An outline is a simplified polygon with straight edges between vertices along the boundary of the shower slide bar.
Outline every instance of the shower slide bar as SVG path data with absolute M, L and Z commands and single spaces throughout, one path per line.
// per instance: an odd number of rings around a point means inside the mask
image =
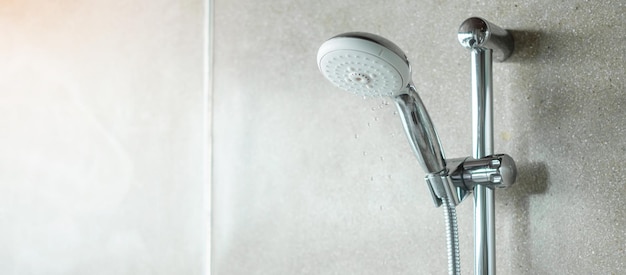
M 460 26 L 458 32 L 458 40 L 462 46 L 471 51 L 472 101 L 473 147 L 473 159 L 480 159 L 493 154 L 493 109 L 492 76 L 492 61 L 494 57 L 498 61 L 502 62 L 512 54 L 514 47 L 513 37 L 509 32 L 481 18 L 473 17 L 464 21 Z M 494 185 L 478 184 L 473 187 L 474 201 L 474 274 L 481 274 L 494 275 L 496 271 L 495 242 L 495 216 L 494 187 L 506 187 L 514 182 L 516 171 L 514 162 L 510 159 L 506 174 L 511 178 L 506 179 L 496 176 L 496 181 L 507 183 L 503 185 Z

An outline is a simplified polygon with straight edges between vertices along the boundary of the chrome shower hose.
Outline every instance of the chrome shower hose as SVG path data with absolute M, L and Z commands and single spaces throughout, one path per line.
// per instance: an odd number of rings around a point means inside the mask
M 447 197 L 442 197 L 442 204 L 444 212 L 445 223 L 446 229 L 447 247 L 448 257 L 448 271 L 450 275 L 460 275 L 460 262 L 459 239 L 458 235 L 457 222 L 456 211 L 454 203 Z

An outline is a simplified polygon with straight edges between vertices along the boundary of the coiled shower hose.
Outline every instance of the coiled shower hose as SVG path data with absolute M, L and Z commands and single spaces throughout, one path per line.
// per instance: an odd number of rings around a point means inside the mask
M 447 245 L 448 259 L 448 273 L 451 275 L 460 275 L 460 259 L 459 242 L 457 222 L 455 205 L 448 197 L 444 196 L 442 199 L 442 204 L 444 212 L 445 223 L 446 229 Z

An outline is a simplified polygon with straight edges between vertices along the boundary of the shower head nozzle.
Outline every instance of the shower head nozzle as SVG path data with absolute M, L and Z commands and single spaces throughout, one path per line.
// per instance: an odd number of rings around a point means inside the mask
M 400 48 L 390 41 L 382 37 L 373 34 L 360 32 L 351 32 L 338 35 L 326 41 L 320 48 L 317 55 L 318 66 L 323 75 L 336 86 L 342 89 L 359 95 L 372 97 L 381 96 L 396 96 L 405 92 L 411 80 L 411 69 L 407 58 Z

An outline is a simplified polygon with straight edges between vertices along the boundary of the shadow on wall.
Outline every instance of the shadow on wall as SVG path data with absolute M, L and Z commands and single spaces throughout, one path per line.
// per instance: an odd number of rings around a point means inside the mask
M 546 163 L 529 158 L 533 153 L 529 151 L 530 139 L 526 138 L 517 139 L 516 148 L 511 152 L 517 163 L 518 173 L 515 184 L 503 192 L 498 192 L 497 199 L 504 208 L 506 213 L 513 214 L 509 218 L 511 222 L 511 246 L 510 257 L 513 270 L 533 271 L 531 249 L 529 239 L 531 239 L 530 204 L 533 197 L 546 193 L 550 185 L 550 177 Z M 537 63 L 540 56 L 540 43 L 545 34 L 536 30 L 509 30 L 514 38 L 515 46 L 513 55 L 504 62 L 509 63 L 517 63 L 526 66 Z M 531 115 L 532 119 L 531 123 L 535 123 L 535 116 Z M 522 130 L 525 135 L 527 130 Z M 532 93 L 535 91 L 524 91 Z
M 504 207 L 507 208 L 506 212 L 512 214 L 511 220 L 513 228 L 511 241 L 512 246 L 511 255 L 511 265 L 515 266 L 515 269 L 533 270 L 531 249 L 527 240 L 530 240 L 530 220 L 529 213 L 530 201 L 533 196 L 544 194 L 548 189 L 550 182 L 548 171 L 545 163 L 539 162 L 523 162 L 517 164 L 518 172 L 516 183 L 504 192 L 498 192 L 498 200 L 503 201 Z
M 516 183 L 506 191 L 497 193 L 498 202 L 510 216 L 503 218 L 511 222 L 506 229 L 511 235 L 508 255 L 512 270 L 530 272 L 548 269 L 549 257 L 560 252 L 562 246 L 551 246 L 549 251 L 542 251 L 543 255 L 537 255 L 541 234 L 546 232 L 546 226 L 533 229 L 533 223 L 548 223 L 561 232 L 568 232 L 569 226 L 577 226 L 580 231 L 595 213 L 570 211 L 580 217 L 558 220 L 560 224 L 554 222 L 560 216 L 547 210 L 555 205 L 564 206 L 570 203 L 569 199 L 582 192 L 589 195 L 576 203 L 584 209 L 607 210 L 604 218 L 617 222 L 626 220 L 621 211 L 612 211 L 617 198 L 607 198 L 605 194 L 619 194 L 623 190 L 621 185 L 607 183 L 605 189 L 598 189 L 594 185 L 598 180 L 615 181 L 614 177 L 624 168 L 617 164 L 623 157 L 624 147 L 623 132 L 624 119 L 622 106 L 626 106 L 626 99 L 623 95 L 624 83 L 619 81 L 624 71 L 619 47 L 588 48 L 588 40 L 614 40 L 580 27 L 578 33 L 563 31 L 546 33 L 534 30 L 511 30 L 517 46 L 513 55 L 508 61 L 520 66 L 511 66 L 514 81 L 510 84 L 510 125 L 513 129 L 514 140 L 506 151 L 517 161 L 518 175 Z M 597 246 L 596 251 L 604 244 L 619 243 L 620 239 L 589 234 L 583 237 Z M 567 243 L 572 238 L 583 238 L 582 234 L 570 236 L 553 234 L 554 243 Z M 584 247 L 575 247 L 580 250 L 577 255 L 587 256 L 597 262 L 600 256 L 594 256 Z M 601 226 L 608 235 L 621 233 L 607 223 Z M 607 252 L 610 260 L 616 257 L 614 252 Z M 605 201 L 597 202 L 595 198 L 604 195 Z M 551 197 L 545 200 L 535 200 L 543 195 Z M 575 219 L 583 221 L 580 225 L 570 221 Z M 578 187 L 568 188 L 566 184 Z M 589 264 L 583 268 L 592 268 Z M 607 188 L 614 188 L 612 193 Z
M 510 63 L 524 63 L 533 62 L 537 58 L 539 51 L 539 42 L 542 35 L 542 32 L 535 30 L 508 30 L 511 34 L 513 36 L 515 47 L 512 55 L 506 60 L 503 62 Z

